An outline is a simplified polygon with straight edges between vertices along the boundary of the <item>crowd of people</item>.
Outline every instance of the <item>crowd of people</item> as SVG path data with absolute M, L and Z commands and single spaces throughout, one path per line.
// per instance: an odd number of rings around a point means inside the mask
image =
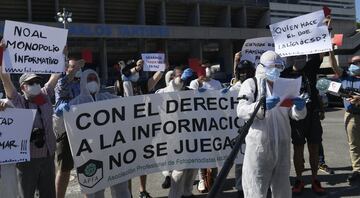
M 144 60 L 119 62 L 120 69 L 113 93 L 100 91 L 100 78 L 94 70 L 84 68 L 84 60 L 72 57 L 68 57 L 64 74 L 52 74 L 46 83 L 44 78 L 36 74 L 24 73 L 19 80 L 20 87 L 15 87 L 11 77 L 0 68 L 0 76 L 7 99 L 2 99 L 0 103 L 0 111 L 10 108 L 37 109 L 31 136 L 30 161 L 16 164 L 1 165 L 0 197 L 13 197 L 32 198 L 37 190 L 41 198 L 65 198 L 71 170 L 75 167 L 64 125 L 63 115 L 64 111 L 69 111 L 70 106 L 121 97 L 127 97 L 153 93 L 157 94 L 182 91 L 192 89 L 201 92 L 208 90 L 237 91 L 240 96 L 246 96 L 238 102 L 237 113 L 239 118 L 247 121 L 262 96 L 266 98 L 264 107 L 258 112 L 246 138 L 246 146 L 243 164 L 235 167 L 236 181 L 235 185 L 240 197 L 267 197 L 269 188 L 274 198 L 287 198 L 295 194 L 301 194 L 305 185 L 301 175 L 304 170 L 304 147 L 307 142 L 312 178 L 311 182 L 313 193 L 322 194 L 326 192 L 317 176 L 318 169 L 334 173 L 325 163 L 324 150 L 322 144 L 322 130 L 321 122 L 324 118 L 325 111 L 316 86 L 320 66 L 325 55 L 330 56 L 330 63 L 336 75 L 340 80 L 344 89 L 360 90 L 360 56 L 353 56 L 348 67 L 344 68 L 338 67 L 333 50 L 327 54 L 317 54 L 289 57 L 285 61 L 273 51 L 267 51 L 262 54 L 258 65 L 249 60 L 241 60 L 241 51 L 234 55 L 234 74 L 229 87 L 223 87 L 219 81 L 213 78 L 214 69 L 208 61 L 202 59 L 200 68 L 196 72 L 187 66 L 166 66 L 166 70 L 150 73 L 143 71 Z M 169 189 L 169 198 L 193 197 L 193 184 L 198 174 L 197 190 L 204 193 L 210 190 L 219 168 L 210 167 L 201 170 L 192 169 L 163 171 L 164 181 L 161 186 Z M 348 138 L 349 149 L 353 171 L 348 180 L 351 184 L 360 183 L 360 96 L 356 94 L 344 98 L 345 114 L 345 127 Z M 280 98 L 273 96 L 274 83 L 280 78 L 297 78 L 302 77 L 300 95 L 289 99 L 292 105 L 288 107 L 279 106 Z M 112 198 L 129 198 L 136 196 L 131 194 L 131 180 L 110 187 Z M 294 150 L 293 160 L 297 179 L 291 187 L 289 179 L 290 173 L 290 158 L 291 142 Z M 142 175 L 140 181 L 139 198 L 147 198 L 151 197 L 146 187 L 146 175 Z M 104 198 L 104 190 L 91 194 L 84 194 L 85 197 Z M 158 83 L 164 79 L 165 87 L 158 88 Z M 50 99 L 55 95 L 55 105 Z

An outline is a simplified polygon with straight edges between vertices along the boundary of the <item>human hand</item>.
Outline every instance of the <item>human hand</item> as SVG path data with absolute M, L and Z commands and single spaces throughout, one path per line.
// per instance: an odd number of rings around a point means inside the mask
M 206 91 L 207 89 L 206 88 L 202 88 L 202 87 L 197 90 L 201 93 L 202 93 Z
M 271 97 L 267 97 L 266 100 L 266 110 L 270 110 L 276 106 L 276 104 L 280 102 L 280 98 L 279 97 L 269 96 Z
M 353 95 L 352 97 L 347 99 L 350 103 L 356 105 L 360 105 L 360 96 Z
M 193 74 L 193 72 L 191 68 L 188 68 L 184 70 L 181 76 L 181 80 L 185 81 L 190 78 Z
M 305 99 L 298 97 L 292 99 L 294 105 L 296 109 L 297 110 L 301 110 L 305 107 L 306 103 Z
M 71 110 L 70 109 L 70 107 L 68 103 L 63 103 L 59 105 L 55 110 L 55 114 L 59 117 L 61 117 L 63 114 L 64 110 L 67 111 Z
M 2 101 L 0 101 L 0 111 L 3 111 L 8 107 L 6 103 Z

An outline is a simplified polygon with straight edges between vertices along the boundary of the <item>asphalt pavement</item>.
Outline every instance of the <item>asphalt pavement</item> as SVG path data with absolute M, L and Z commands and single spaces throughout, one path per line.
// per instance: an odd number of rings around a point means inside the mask
M 347 179 L 348 176 L 351 172 L 351 166 L 349 154 L 349 148 L 343 122 L 343 118 L 344 112 L 342 108 L 328 108 L 327 110 L 326 117 L 322 124 L 324 130 L 323 139 L 323 144 L 325 152 L 326 164 L 335 170 L 335 174 L 332 175 L 319 171 L 319 178 L 326 190 L 326 194 L 322 196 L 318 196 L 313 193 L 311 189 L 311 174 L 307 150 L 305 147 L 305 163 L 304 180 L 306 184 L 304 192 L 301 196 L 292 196 L 302 198 L 325 197 L 356 197 L 360 198 L 360 185 L 356 186 L 349 186 Z M 148 175 L 147 186 L 147 190 L 152 197 L 159 197 L 163 198 L 167 197 L 168 191 L 167 189 L 162 189 L 161 184 L 164 178 L 161 173 L 156 173 Z M 218 197 L 225 198 L 237 198 L 237 192 L 234 188 L 235 180 L 235 176 L 234 169 L 232 169 L 228 176 L 222 192 Z M 73 178 L 69 185 L 66 197 L 69 198 L 77 198 L 82 197 L 80 191 L 75 172 L 72 173 Z M 132 192 L 134 198 L 138 197 L 139 182 L 139 178 L 132 178 Z M 295 176 L 294 168 L 292 165 L 291 169 L 290 178 L 291 182 L 294 182 Z M 206 194 L 197 193 L 195 184 L 193 193 L 198 197 L 206 197 Z M 107 198 L 111 197 L 109 190 L 107 188 L 106 193 Z

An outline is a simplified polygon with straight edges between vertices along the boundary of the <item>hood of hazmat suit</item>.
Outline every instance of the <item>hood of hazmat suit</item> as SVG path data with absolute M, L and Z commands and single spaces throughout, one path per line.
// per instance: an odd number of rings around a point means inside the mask
M 88 75 L 92 74 L 96 75 L 97 79 L 98 86 L 100 87 L 100 81 L 98 75 L 94 70 L 90 69 L 83 71 L 80 81 L 80 94 L 69 102 L 70 105 L 74 105 L 91 102 L 105 100 L 109 99 L 118 98 L 118 96 L 106 92 L 104 93 L 100 93 L 99 90 L 95 93 L 94 97 L 92 96 L 87 88 L 87 81 Z
M 268 188 L 271 187 L 273 197 L 277 197 L 286 198 L 291 197 L 291 191 L 289 179 L 290 169 L 290 135 L 291 131 L 289 118 L 297 120 L 305 118 L 306 114 L 306 108 L 300 111 L 295 109 L 295 106 L 290 107 L 283 107 L 277 106 L 272 109 L 268 110 L 264 114 L 264 110 L 259 110 L 246 138 L 246 147 L 244 159 L 242 182 L 245 197 L 266 198 Z M 247 96 L 247 100 L 243 99 L 239 101 L 237 109 L 237 116 L 245 120 L 249 119 L 262 95 L 268 97 L 272 96 L 272 89 L 266 79 L 264 67 L 259 64 L 256 70 L 256 75 L 258 91 L 257 98 L 254 98 L 256 87 L 253 79 L 248 79 L 242 83 L 239 96 Z M 261 57 L 267 62 L 267 65 L 271 65 L 275 61 L 274 56 Z

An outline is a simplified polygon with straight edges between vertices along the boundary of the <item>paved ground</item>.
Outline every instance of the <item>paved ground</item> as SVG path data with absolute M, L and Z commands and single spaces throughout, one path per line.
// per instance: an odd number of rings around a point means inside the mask
M 347 141 L 343 123 L 343 110 L 339 108 L 329 108 L 327 113 L 326 118 L 323 122 L 324 133 L 323 138 L 323 142 L 325 151 L 326 161 L 328 165 L 335 169 L 335 175 L 329 175 L 319 171 L 319 177 L 327 191 L 327 194 L 321 197 L 360 197 L 360 186 L 354 187 L 349 186 L 347 182 L 347 177 L 351 172 Z M 147 189 L 153 197 L 167 197 L 168 190 L 161 189 L 161 185 L 163 178 L 160 173 L 158 173 L 149 175 Z M 224 192 L 218 197 L 225 198 L 235 198 L 237 194 L 233 188 L 234 184 L 234 170 L 232 169 L 229 174 L 224 188 Z M 307 150 L 306 153 L 306 170 L 304 173 L 304 179 L 307 184 L 305 191 L 300 198 L 305 198 L 320 197 L 313 194 L 311 190 L 311 185 L 309 184 L 311 180 L 311 173 L 309 169 Z M 66 197 L 73 198 L 81 197 L 79 187 L 75 178 L 70 185 Z M 138 196 L 137 190 L 139 185 L 139 178 L 132 179 L 133 192 L 134 198 Z M 293 183 L 295 174 L 293 167 L 291 169 L 291 177 L 290 179 Z M 194 192 L 198 197 L 206 197 L 206 194 L 199 194 L 195 189 Z M 111 197 L 108 190 L 106 192 L 106 197 Z

